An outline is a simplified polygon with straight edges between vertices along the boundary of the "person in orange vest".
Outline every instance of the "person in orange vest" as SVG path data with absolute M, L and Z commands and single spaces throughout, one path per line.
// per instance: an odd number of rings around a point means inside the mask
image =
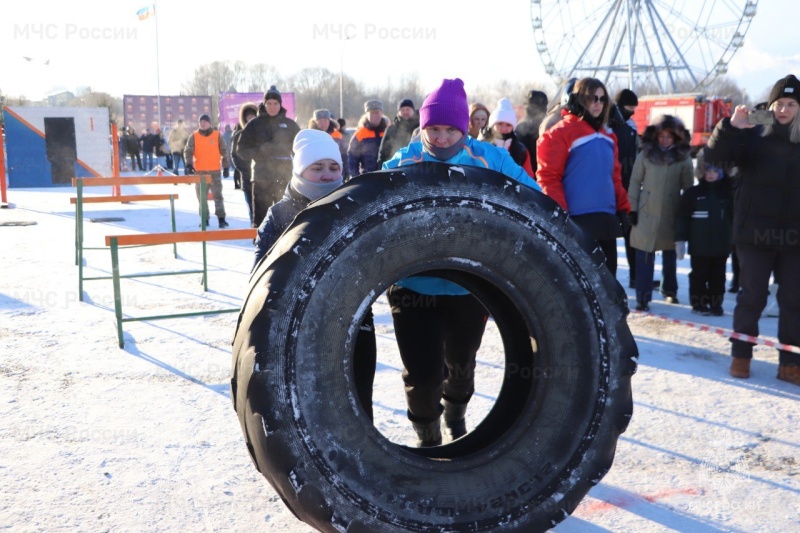
M 185 173 L 188 175 L 197 173 L 210 174 L 212 178 L 211 189 L 215 205 L 215 212 L 221 229 L 230 226 L 225 220 L 226 216 L 222 193 L 222 183 L 220 173 L 221 168 L 224 168 L 222 175 L 228 178 L 230 162 L 227 148 L 220 132 L 212 127 L 209 115 L 204 114 L 199 117 L 199 128 L 189 136 L 184 152 L 185 164 Z M 201 198 L 200 183 L 195 185 L 202 218 L 202 202 L 208 202 L 207 198 Z M 204 225 L 209 225 L 207 217 Z M 208 209 L 206 214 L 208 218 Z
M 378 100 L 369 100 L 364 104 L 365 112 L 359 122 L 359 126 L 351 138 L 347 154 L 347 167 L 349 175 L 353 177 L 380 169 L 378 161 L 380 144 L 389 122 L 383 115 L 383 103 Z

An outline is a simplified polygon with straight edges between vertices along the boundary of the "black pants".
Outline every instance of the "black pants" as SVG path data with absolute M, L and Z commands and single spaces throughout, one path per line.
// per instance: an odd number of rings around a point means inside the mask
M 617 266 L 617 247 L 616 238 L 612 239 L 596 240 L 606 256 L 606 266 L 613 275 L 616 276 Z
M 779 343 L 800 347 L 800 249 L 789 251 L 762 250 L 754 247 L 737 244 L 736 249 L 740 266 L 740 288 L 734 312 L 733 327 L 735 332 L 757 337 L 759 333 L 758 323 L 767 302 L 770 276 L 773 272 L 778 285 L 777 302 L 779 307 L 778 330 Z M 752 358 L 753 344 L 737 339 L 732 339 L 732 356 Z M 779 364 L 800 365 L 800 354 L 784 351 L 779 351 Z
M 724 299 L 727 262 L 727 257 L 706 257 L 691 255 L 691 271 L 689 275 L 689 283 L 690 305 L 694 307 L 721 307 Z
M 279 179 L 262 179 L 252 179 L 252 200 L 253 222 L 252 226 L 257 228 L 266 216 L 269 209 L 272 205 L 282 199 L 286 189 L 288 182 L 287 178 Z
M 636 271 L 636 250 L 630 246 L 630 230 L 624 234 L 625 249 L 627 261 L 629 268 L 629 283 L 635 287 Z
M 373 409 L 372 405 L 373 387 L 376 364 L 376 355 L 377 351 L 373 313 L 370 307 L 363 321 L 356 339 L 354 351 L 354 380 L 359 399 L 370 420 L 373 420 Z
M 442 409 L 440 402 L 444 398 L 455 403 L 467 403 L 474 392 L 474 374 L 476 354 L 480 346 L 488 315 L 482 304 L 473 295 L 455 296 L 428 296 L 395 285 L 389 289 L 388 294 L 399 352 L 404 365 L 403 375 L 409 418 L 413 422 L 427 422 L 435 420 L 441 415 Z
M 135 152 L 129 154 L 131 161 L 132 170 L 137 170 L 135 169 L 143 170 L 142 162 L 140 154 L 141 153 Z

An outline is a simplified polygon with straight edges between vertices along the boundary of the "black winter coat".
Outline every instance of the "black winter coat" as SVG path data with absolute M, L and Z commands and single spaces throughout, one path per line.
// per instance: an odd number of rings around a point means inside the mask
M 252 161 L 252 181 L 278 182 L 282 184 L 281 188 L 285 187 L 292 172 L 292 151 L 293 141 L 300 128 L 294 120 L 286 117 L 286 111 L 282 106 L 277 116 L 271 117 L 267 113 L 263 103 L 259 107 L 258 116 L 247 124 L 241 134 L 237 145 L 236 156 L 247 162 Z
M 141 149 L 139 142 L 139 138 L 135 134 L 129 133 L 124 136 L 127 154 L 131 154 L 140 155 Z
M 693 256 L 702 257 L 727 257 L 731 250 L 733 207 L 731 182 L 727 177 L 711 183 L 704 180 L 685 191 L 681 197 L 679 211 L 676 218 L 675 241 L 688 241 L 688 253 Z
M 771 134 L 762 137 L 762 127 L 739 129 L 730 125 L 730 119 L 726 118 L 717 125 L 704 151 L 706 161 L 728 172 L 734 166 L 738 168 L 737 185 L 734 201 L 733 243 L 754 246 L 761 249 L 779 251 L 800 250 L 800 144 L 789 141 L 788 129 L 776 123 Z
M 546 109 L 528 105 L 526 108 L 526 115 L 518 124 L 515 131 L 518 141 L 522 143 L 527 150 L 530 156 L 531 166 L 534 173 L 537 169 L 537 151 L 536 146 L 539 135 L 539 130 L 542 122 L 546 114 Z
M 283 198 L 271 206 L 266 216 L 259 227 L 257 232 L 255 258 L 253 270 L 293 220 L 297 214 L 309 204 L 310 200 L 293 189 L 291 185 L 287 185 Z
M 609 117 L 609 125 L 617 138 L 618 152 L 618 159 L 621 165 L 621 175 L 623 187 L 627 190 L 629 189 L 631 176 L 634 163 L 638 153 L 638 135 L 637 130 L 626 121 L 624 119 L 617 109 Z
M 390 160 L 398 150 L 408 145 L 412 137 L 413 132 L 419 125 L 419 116 L 416 114 L 408 119 L 402 119 L 397 115 L 392 122 L 387 128 L 381 141 L 379 151 L 378 164 L 378 168 L 386 161 Z
M 251 169 L 249 160 L 245 160 L 238 155 L 237 149 L 240 137 L 243 130 L 240 125 L 237 125 L 231 136 L 231 142 L 230 151 L 231 161 L 234 167 L 240 174 L 243 184 L 251 184 Z

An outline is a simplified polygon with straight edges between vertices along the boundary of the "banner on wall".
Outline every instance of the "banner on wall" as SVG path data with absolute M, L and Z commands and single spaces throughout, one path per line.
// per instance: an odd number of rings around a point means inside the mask
M 183 119 L 186 126 L 190 131 L 196 127 L 200 116 L 204 114 L 212 115 L 212 96 L 170 96 L 138 95 L 123 95 L 124 122 L 126 126 L 133 126 L 140 135 L 154 123 L 158 123 L 163 131 L 173 128 L 179 119 Z M 159 97 L 161 118 L 158 118 L 159 110 Z
M 230 125 L 232 129 L 239 122 L 239 110 L 242 105 L 246 103 L 253 103 L 259 106 L 263 101 L 263 93 L 249 93 L 225 92 L 220 94 L 219 100 L 220 128 L 223 131 L 225 125 Z M 292 91 L 288 93 L 281 93 L 282 105 L 286 110 L 286 114 L 288 118 L 295 119 L 295 95 Z

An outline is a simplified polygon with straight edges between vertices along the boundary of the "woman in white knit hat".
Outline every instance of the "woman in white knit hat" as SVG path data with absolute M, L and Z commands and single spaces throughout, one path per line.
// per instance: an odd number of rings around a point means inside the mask
M 256 242 L 255 262 L 253 267 L 254 271 L 268 251 L 294 219 L 296 215 L 310 203 L 328 194 L 343 184 L 343 168 L 341 155 L 337 144 L 329 134 L 321 130 L 307 129 L 299 132 L 295 137 L 293 142 L 292 175 L 282 199 L 271 206 L 265 218 L 259 227 Z M 359 398 L 366 413 L 372 420 L 372 393 L 376 360 L 376 343 L 372 310 L 368 309 L 356 340 L 354 355 L 354 370 L 356 387 Z
M 517 137 L 515 131 L 517 124 L 517 117 L 512 102 L 506 98 L 502 98 L 490 115 L 487 123 L 487 127 L 478 139 L 485 142 L 489 142 L 508 151 L 515 162 L 523 168 L 530 177 L 535 179 L 535 173 L 532 166 L 530 154 L 525 146 Z

